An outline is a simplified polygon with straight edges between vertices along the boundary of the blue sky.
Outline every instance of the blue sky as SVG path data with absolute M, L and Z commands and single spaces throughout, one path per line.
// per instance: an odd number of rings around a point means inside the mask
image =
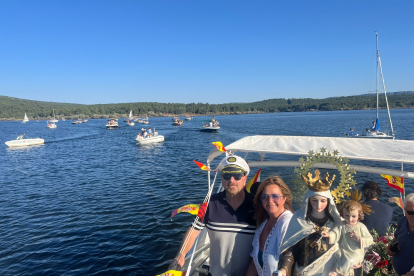
M 381 0 L 348 1 L 340 0 L 321 1 L 313 0 L 254 1 L 236 0 L 125 0 L 18 1 L 0 0 L 0 95 L 36 100 L 87 104 L 153 101 L 158 102 L 198 103 L 251 102 L 274 98 L 321 98 L 362 94 L 375 89 L 375 30 L 379 35 L 379 47 L 387 92 L 414 90 L 414 23 L 413 18 L 414 0 L 387 1 Z

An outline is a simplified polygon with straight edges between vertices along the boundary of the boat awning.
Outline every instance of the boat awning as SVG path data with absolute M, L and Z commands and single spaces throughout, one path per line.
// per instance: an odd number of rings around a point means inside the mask
M 321 148 L 325 148 L 329 151 L 337 150 L 341 156 L 351 159 L 386 162 L 407 163 L 414 164 L 414 141 L 408 140 L 369 139 L 361 138 L 331 137 L 295 136 L 278 136 L 259 135 L 255 136 L 248 136 L 224 147 L 229 151 L 234 153 L 239 152 L 246 152 L 269 153 L 278 154 L 307 156 L 310 150 L 314 152 L 320 151 Z M 210 164 L 212 160 L 223 153 L 216 150 L 209 154 L 207 161 Z

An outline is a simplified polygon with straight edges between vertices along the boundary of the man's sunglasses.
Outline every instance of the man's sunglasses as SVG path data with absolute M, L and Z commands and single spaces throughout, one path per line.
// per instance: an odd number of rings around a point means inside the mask
M 269 199 L 270 196 L 272 200 L 276 202 L 279 202 L 282 197 L 282 195 L 277 194 L 273 194 L 269 195 L 267 194 L 264 194 L 260 195 L 260 200 L 263 202 L 267 202 Z
M 408 215 L 414 215 L 414 211 L 406 211 Z
M 238 181 L 245 175 L 243 174 L 237 174 L 227 173 L 222 175 L 223 179 L 228 181 L 229 180 L 230 180 L 232 176 L 234 178 L 234 180 Z

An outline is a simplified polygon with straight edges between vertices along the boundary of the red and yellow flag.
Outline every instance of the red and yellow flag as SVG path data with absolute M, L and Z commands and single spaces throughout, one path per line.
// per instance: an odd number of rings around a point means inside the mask
M 155 275 L 158 276 L 184 276 L 186 275 L 186 271 L 178 271 L 174 270 L 170 270 L 166 272 L 159 275 Z
M 402 193 L 404 192 L 404 178 L 400 177 L 397 177 L 389 175 L 385 175 L 381 174 L 382 177 L 387 180 L 388 187 L 389 186 L 395 189 L 396 189 Z
M 260 181 L 260 176 L 262 168 L 260 168 L 256 173 L 249 181 L 246 186 L 246 191 L 250 193 L 250 190 L 253 184 L 256 182 Z
M 205 165 L 195 160 L 193 160 L 197 165 L 198 167 L 199 165 L 200 169 L 205 170 L 209 170 L 209 168 Z
M 200 204 L 190 204 L 186 205 L 174 210 L 171 215 L 171 221 L 173 217 L 174 216 L 179 213 L 186 212 L 191 214 L 196 215 L 200 218 L 201 221 L 203 221 L 207 206 L 207 202 Z
M 403 208 L 403 202 L 401 198 L 399 197 L 391 197 L 390 199 L 389 197 L 389 202 L 393 202 L 397 204 L 402 210 Z
M 217 142 L 212 142 L 212 143 L 218 150 L 222 152 L 226 152 L 226 150 L 222 143 L 219 141 L 215 141 Z

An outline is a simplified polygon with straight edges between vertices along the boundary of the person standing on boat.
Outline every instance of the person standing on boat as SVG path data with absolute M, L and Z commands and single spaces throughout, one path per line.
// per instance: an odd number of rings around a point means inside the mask
M 198 221 L 190 227 L 184 237 L 183 242 L 189 239 L 184 248 L 182 243 L 180 251 L 170 265 L 170 269 L 181 269 L 184 264 L 185 255 L 189 252 L 201 230 L 206 226 L 210 241 L 210 273 L 215 276 L 239 276 L 245 274 L 250 262 L 250 254 L 252 250 L 252 241 L 255 233 L 256 225 L 254 218 L 253 196 L 245 190 L 246 180 L 250 170 L 248 164 L 242 157 L 231 155 L 224 158 L 219 164 L 218 169 L 221 173 L 222 177 L 222 184 L 225 190 L 222 192 L 212 195 L 205 214 L 203 222 Z
M 378 184 L 372 181 L 366 181 L 361 190 L 364 196 L 365 200 L 362 204 L 370 205 L 370 209 L 374 211 L 373 213 L 364 215 L 364 219 L 360 221 L 366 226 L 370 232 L 373 229 L 378 233 L 379 237 L 384 236 L 387 232 L 389 226 L 392 219 L 393 211 L 392 207 L 386 204 L 382 203 L 378 200 L 382 194 L 382 191 Z
M 148 133 L 148 137 L 151 138 L 152 134 L 152 130 L 153 129 L 149 128 Z
M 279 269 L 283 276 L 289 275 L 316 276 L 328 276 L 334 266 L 333 256 L 339 247 L 337 243 L 333 244 L 329 244 L 327 239 L 321 236 L 322 231 L 328 231 L 337 223 L 342 221 L 330 191 L 330 185 L 316 187 L 307 183 L 308 189 L 305 195 L 301 208 L 295 212 L 291 220 L 280 249 Z
M 248 268 L 246 276 L 272 276 L 272 273 L 278 269 L 279 253 L 280 246 L 289 224 L 290 220 L 293 215 L 293 210 L 291 206 L 293 197 L 288 187 L 279 175 L 275 175 L 268 178 L 261 183 L 254 198 L 255 214 L 258 228 L 253 239 L 253 250 L 251 254 L 252 259 Z

